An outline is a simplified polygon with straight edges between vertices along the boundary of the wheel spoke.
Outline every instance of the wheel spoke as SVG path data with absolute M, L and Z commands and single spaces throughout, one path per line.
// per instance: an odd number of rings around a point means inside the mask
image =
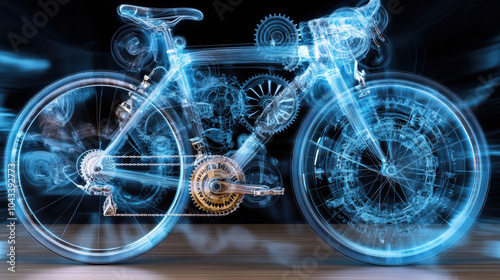
M 370 94 L 359 101 L 366 124 L 387 158 L 386 162 L 379 161 L 365 143 L 365 139 L 354 131 L 336 103 L 325 104 L 308 123 L 304 124 L 301 137 L 305 141 L 294 164 L 301 177 L 295 180 L 297 193 L 304 193 L 298 199 L 303 201 L 298 205 L 308 205 L 320 219 L 306 217 L 315 230 L 324 234 L 330 243 L 354 244 L 341 249 L 347 254 L 356 254 L 366 261 L 372 262 L 370 254 L 380 253 L 381 264 L 414 261 L 429 250 L 440 251 L 431 247 L 454 239 L 443 238 L 449 230 L 454 231 L 463 226 L 456 217 L 470 211 L 465 202 L 472 198 L 470 190 L 475 181 L 470 178 L 478 174 L 476 169 L 480 162 L 473 161 L 475 150 L 481 150 L 472 143 L 470 131 L 461 120 L 459 111 L 453 111 L 455 107 L 438 98 L 439 92 L 425 93 L 412 85 L 402 86 L 380 80 L 381 86 L 367 86 Z M 483 187 L 481 197 L 475 196 L 478 208 L 486 193 Z
M 8 148 L 16 153 L 13 157 L 20 159 L 17 163 L 19 170 L 19 186 L 22 190 L 23 202 L 30 220 L 24 221 L 29 232 L 43 244 L 51 244 L 52 250 L 68 258 L 85 262 L 101 262 L 117 261 L 148 250 L 163 238 L 172 228 L 179 217 L 111 217 L 103 216 L 104 197 L 100 195 L 91 195 L 82 190 L 88 181 L 95 187 L 109 185 L 113 187 L 111 195 L 118 206 L 118 212 L 143 213 L 166 213 L 170 210 L 180 214 L 188 200 L 185 192 L 179 193 L 179 184 L 186 178 L 182 178 L 183 160 L 176 166 L 165 160 L 154 161 L 158 165 L 148 166 L 152 159 L 142 160 L 144 155 L 162 155 L 154 148 L 163 147 L 167 156 L 177 156 L 184 152 L 175 137 L 174 129 L 164 114 L 153 107 L 148 109 L 147 119 L 138 118 L 133 130 L 129 132 L 121 143 L 113 148 L 118 154 L 130 156 L 118 159 L 120 163 L 140 168 L 122 168 L 109 163 L 102 164 L 102 170 L 94 168 L 98 162 L 90 163 L 88 155 L 107 148 L 115 139 L 120 122 L 116 114 L 117 104 L 124 102 L 136 87 L 122 79 L 109 78 L 108 73 L 87 73 L 88 78 L 68 78 L 47 89 L 64 88 L 57 97 L 51 97 L 52 92 L 41 92 L 34 110 L 27 113 L 26 121 L 17 130 L 13 147 Z M 135 241 L 143 244 L 132 252 L 127 245 Z M 110 251 L 106 258 L 102 253 L 102 249 Z M 161 222 L 162 228 L 156 227 Z

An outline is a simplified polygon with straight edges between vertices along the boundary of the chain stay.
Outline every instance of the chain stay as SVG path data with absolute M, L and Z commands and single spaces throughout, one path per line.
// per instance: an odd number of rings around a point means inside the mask
M 219 217 L 226 216 L 230 214 L 237 209 L 232 210 L 224 213 L 187 213 L 163 214 L 141 213 L 116 213 L 111 216 L 120 217 L 162 217 L 166 216 L 177 217 Z M 198 158 L 198 155 L 188 155 L 182 156 L 178 155 L 166 156 L 127 156 L 105 156 L 105 158 L 125 159 L 148 158 Z M 180 163 L 116 163 L 115 166 L 180 166 Z M 191 164 L 185 164 L 185 166 L 195 166 L 196 162 Z
M 140 158 L 138 159 L 149 158 L 181 158 L 195 158 L 198 156 L 192 155 L 186 155 L 182 156 L 178 155 L 164 156 L 128 156 L 122 155 L 124 156 L 105 156 L 104 158 L 126 159 L 135 159 Z M 180 166 L 180 163 L 115 163 L 116 166 Z M 194 162 L 191 164 L 185 164 L 185 166 L 195 166 Z

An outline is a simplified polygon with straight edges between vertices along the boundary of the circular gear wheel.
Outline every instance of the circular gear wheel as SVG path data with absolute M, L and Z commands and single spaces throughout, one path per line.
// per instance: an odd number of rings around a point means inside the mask
M 243 116 L 244 112 L 244 106 L 242 101 L 241 88 L 241 84 L 237 82 L 235 78 L 223 75 L 219 77 L 209 77 L 205 79 L 195 93 L 195 99 L 201 112 L 200 116 L 204 131 L 207 140 L 207 144 L 213 153 L 221 154 L 230 149 L 234 146 L 233 137 L 233 128 Z
M 101 150 L 89 150 L 80 156 L 81 161 L 80 162 L 79 175 L 87 182 L 93 182 L 104 183 L 108 182 L 111 178 L 110 176 L 104 175 L 100 172 L 103 170 L 114 170 L 116 165 L 113 160 L 109 158 L 103 159 L 105 152 Z
M 296 70 L 300 65 L 301 61 L 299 57 L 297 56 L 290 56 L 285 59 L 284 59 L 283 63 L 284 69 L 290 72 L 292 72 Z
M 299 30 L 296 24 L 284 15 L 278 14 L 266 16 L 257 27 L 255 37 L 255 41 L 258 48 L 262 53 L 276 59 L 284 60 L 296 54 L 300 36 Z
M 243 124 L 250 130 L 253 130 L 255 122 L 265 109 L 281 92 L 289 83 L 283 78 L 277 75 L 261 74 L 262 75 L 257 75 L 247 80 L 243 87 L 243 91 L 245 110 L 245 114 L 242 120 Z M 294 115 L 290 118 L 294 119 L 298 111 L 299 107 L 298 102 L 295 102 L 291 113 Z
M 142 69 L 148 67 L 162 58 L 161 51 L 158 51 L 157 41 L 156 43 L 150 35 L 148 30 L 136 26 L 131 24 L 128 24 L 119 29 L 112 38 L 111 52 L 115 61 L 122 67 L 126 69 Z
M 244 196 L 243 194 L 232 194 L 228 193 L 224 194 L 215 194 L 210 188 L 211 183 L 215 181 L 224 181 L 228 182 L 241 183 L 245 181 L 243 172 L 236 162 L 229 158 L 224 156 L 210 156 L 201 160 L 191 175 L 190 190 L 191 197 L 198 208 L 215 214 L 226 214 L 235 211 L 239 206 Z
M 271 188 L 283 188 L 283 182 L 281 174 L 277 166 L 278 160 L 274 158 L 258 158 L 249 162 L 244 168 L 245 176 L 247 184 L 261 185 L 265 185 Z M 244 198 L 242 204 L 250 208 L 264 208 L 269 207 L 275 203 L 279 198 L 279 196 L 262 196 L 246 195 Z
M 148 152 L 154 155 L 160 155 L 165 156 L 173 154 L 175 149 L 175 143 L 174 136 L 169 130 L 168 125 L 162 122 L 163 115 L 158 114 L 151 114 L 143 123 L 138 130 L 138 137 L 141 141 L 147 148 Z
M 267 122 L 260 126 L 261 132 L 267 134 L 274 134 L 282 131 L 292 124 L 296 117 L 300 107 L 297 97 L 295 92 L 292 97 L 285 97 L 277 99 L 282 90 L 288 85 L 287 81 L 279 76 L 262 74 L 255 76 L 247 81 L 243 87 L 246 115 L 243 120 L 243 124 L 252 131 L 256 127 L 255 123 L 261 114 L 265 112 L 270 117 L 266 117 Z M 273 108 L 268 108 L 269 104 L 274 103 Z

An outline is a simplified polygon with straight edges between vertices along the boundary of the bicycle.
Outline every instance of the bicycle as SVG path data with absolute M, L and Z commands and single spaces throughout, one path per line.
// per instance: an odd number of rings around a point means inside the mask
M 382 60 L 391 46 L 382 34 L 387 24 L 387 14 L 378 0 L 371 0 L 363 6 L 338 9 L 330 15 L 296 25 L 284 15 L 267 16 L 257 28 L 255 45 L 188 49 L 184 37 L 173 35 L 172 28 L 182 20 L 202 21 L 203 12 L 188 8 L 166 9 L 122 5 L 117 9 L 121 17 L 131 24 L 116 34 L 113 40 L 113 56 L 121 66 L 137 70 L 153 64 L 154 70 L 141 81 L 120 73 L 100 71 L 75 74 L 49 85 L 32 99 L 17 118 L 7 143 L 5 164 L 9 193 L 16 193 L 18 217 L 28 232 L 46 248 L 68 259 L 86 263 L 108 263 L 120 261 L 145 253 L 164 239 L 181 217 L 225 216 L 235 211 L 242 202 L 251 207 L 267 207 L 285 192 L 275 159 L 266 156 L 265 146 L 275 134 L 288 128 L 295 119 L 300 105 L 307 102 L 311 108 L 300 126 L 293 151 L 292 178 L 295 198 L 306 221 L 325 242 L 345 255 L 373 264 L 400 265 L 421 261 L 445 251 L 469 230 L 480 213 L 487 194 L 489 179 L 489 160 L 485 137 L 472 113 L 451 91 L 426 78 L 410 74 L 384 72 L 368 76 L 360 68 L 383 67 L 366 61 L 366 57 L 375 55 Z M 214 75 L 206 70 L 206 65 L 242 65 L 250 64 L 280 65 L 297 75 L 291 82 L 271 74 L 254 77 L 241 88 L 230 77 Z M 231 128 L 237 122 L 243 123 L 251 133 L 238 138 L 239 148 L 234 151 Z M 201 212 L 186 211 L 191 200 Z

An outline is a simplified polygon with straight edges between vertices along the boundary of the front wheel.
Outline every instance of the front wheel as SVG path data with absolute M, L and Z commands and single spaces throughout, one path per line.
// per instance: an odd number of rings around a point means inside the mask
M 110 157 L 102 158 L 103 152 L 114 139 L 120 130 L 121 122 L 116 113 L 118 106 L 132 97 L 141 101 L 143 97 L 135 93 L 138 81 L 121 74 L 106 72 L 84 72 L 61 80 L 44 89 L 27 105 L 18 118 L 9 137 L 6 149 L 5 170 L 11 186 L 15 186 L 17 202 L 16 214 L 26 229 L 41 244 L 57 254 L 72 260 L 88 263 L 107 263 L 120 261 L 144 253 L 160 242 L 169 234 L 188 204 L 187 186 L 183 182 L 188 180 L 189 173 L 184 167 L 183 155 L 190 154 L 190 146 L 181 126 L 176 125 L 176 113 L 169 109 L 162 110 L 152 104 L 143 116 L 136 119 L 133 128 L 129 130 L 122 145 Z M 84 186 L 90 180 L 99 185 L 111 185 L 118 212 L 129 216 L 103 216 L 103 207 L 106 195 L 90 195 L 76 185 Z M 179 185 L 168 188 L 162 184 L 164 178 L 176 179 Z M 102 170 L 88 169 L 89 163 L 102 159 Z M 115 176 L 123 173 L 127 176 Z
M 448 90 L 427 79 L 408 74 L 385 74 L 372 77 L 367 85 L 368 95 L 358 98 L 362 111 L 360 117 L 364 118 L 372 135 L 379 142 L 387 160 L 383 163 L 369 151 L 366 132 L 355 131 L 334 99 L 312 110 L 301 127 L 293 158 L 294 190 L 300 208 L 304 216 L 315 232 L 327 243 L 344 254 L 362 261 L 384 265 L 399 265 L 418 262 L 445 251 L 469 230 L 479 215 L 487 194 L 489 178 L 489 162 L 484 135 L 474 117 L 464 104 Z

